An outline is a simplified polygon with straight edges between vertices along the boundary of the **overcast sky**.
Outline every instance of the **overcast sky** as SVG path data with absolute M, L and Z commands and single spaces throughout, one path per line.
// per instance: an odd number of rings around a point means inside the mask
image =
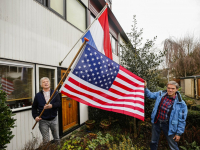
M 164 46 L 160 44 L 167 38 L 172 37 L 178 38 L 183 37 L 187 34 L 192 35 L 197 38 L 200 38 L 200 0 L 112 0 L 112 10 L 117 19 L 126 33 L 131 31 L 131 26 L 133 23 L 133 15 L 136 15 L 138 25 L 138 29 L 143 28 L 143 36 L 144 40 L 143 42 L 147 39 L 153 39 L 153 37 L 157 36 L 156 46 L 160 49 Z

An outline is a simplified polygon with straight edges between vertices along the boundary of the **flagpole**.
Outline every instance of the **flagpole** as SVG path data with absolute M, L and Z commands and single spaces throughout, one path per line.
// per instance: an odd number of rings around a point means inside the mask
M 64 61 L 69 54 L 72 50 L 77 44 L 79 41 L 86 33 L 92 25 L 99 17 L 104 11 L 107 7 L 108 6 L 107 2 L 106 5 L 104 7 L 96 17 L 93 21 L 88 27 L 83 34 L 78 40 L 75 44 L 70 50 L 61 62 L 59 62 L 59 66 L 61 66 L 63 61 Z
M 86 42 L 90 41 L 86 38 L 84 38 L 84 41 L 77 53 L 71 63 L 63 76 L 58 84 L 56 88 L 52 94 L 48 102 L 47 101 L 47 105 L 50 103 L 55 93 L 59 87 L 61 83 L 70 69 L 76 59 L 84 46 L 86 43 Z M 40 119 L 45 109 L 43 109 L 39 116 Z M 37 120 L 32 128 L 32 131 L 34 129 L 37 123 Z

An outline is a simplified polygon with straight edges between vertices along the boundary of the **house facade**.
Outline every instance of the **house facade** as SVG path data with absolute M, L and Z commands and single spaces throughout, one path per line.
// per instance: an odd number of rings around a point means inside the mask
M 41 90 L 39 78 L 46 76 L 50 78 L 51 82 L 51 88 L 55 89 L 60 80 L 70 64 L 82 43 L 79 41 L 60 66 L 59 64 L 79 39 L 87 28 L 106 4 L 106 0 L 17 0 L 1 0 L 0 3 L 0 82 L 4 91 L 7 93 L 7 104 L 15 115 L 16 122 L 15 123 L 16 127 L 12 129 L 14 136 L 7 148 L 9 150 L 21 150 L 25 144 L 35 138 L 42 139 L 37 124 L 34 130 L 31 130 L 35 122 L 31 114 L 31 106 L 33 102 L 35 94 Z M 88 118 L 88 107 L 85 105 L 77 102 L 61 94 L 62 106 L 58 111 L 59 123 L 59 135 L 61 137 L 71 132 L 81 126 Z M 118 63 L 120 62 L 119 52 L 122 41 L 128 42 L 128 39 L 122 28 L 112 12 L 112 0 L 107 0 L 108 6 L 108 14 L 110 34 L 113 56 L 113 60 Z

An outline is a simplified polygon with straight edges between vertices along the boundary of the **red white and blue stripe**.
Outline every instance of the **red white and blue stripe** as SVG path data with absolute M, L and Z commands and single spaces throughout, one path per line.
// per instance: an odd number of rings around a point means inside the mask
M 91 46 L 87 44 L 79 59 L 73 69 L 72 69 L 60 90 L 61 93 L 79 102 L 86 104 L 86 105 L 106 110 L 120 113 L 135 117 L 141 120 L 144 120 L 144 80 L 121 66 L 104 55 L 100 52 L 96 50 Z
M 84 41 L 84 37 L 88 38 L 89 40 L 88 44 L 89 44 L 99 51 L 112 60 L 112 49 L 110 39 L 109 29 L 108 16 L 108 12 L 107 8 L 106 8 L 99 18 L 96 20 L 95 21 L 89 29 L 87 33 L 83 36 L 82 41 L 83 43 Z

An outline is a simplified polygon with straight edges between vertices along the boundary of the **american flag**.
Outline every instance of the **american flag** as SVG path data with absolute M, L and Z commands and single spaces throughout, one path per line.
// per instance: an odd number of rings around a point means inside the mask
M 5 91 L 7 95 L 10 95 L 14 90 L 13 83 L 5 78 L 1 78 L 1 82 L 3 90 Z
M 106 110 L 124 114 L 135 117 L 141 120 L 144 120 L 144 80 L 126 69 L 110 59 L 98 51 L 88 44 L 87 44 L 84 49 L 76 64 L 70 73 L 62 86 L 60 90 L 61 93 L 77 101 L 93 107 Z

